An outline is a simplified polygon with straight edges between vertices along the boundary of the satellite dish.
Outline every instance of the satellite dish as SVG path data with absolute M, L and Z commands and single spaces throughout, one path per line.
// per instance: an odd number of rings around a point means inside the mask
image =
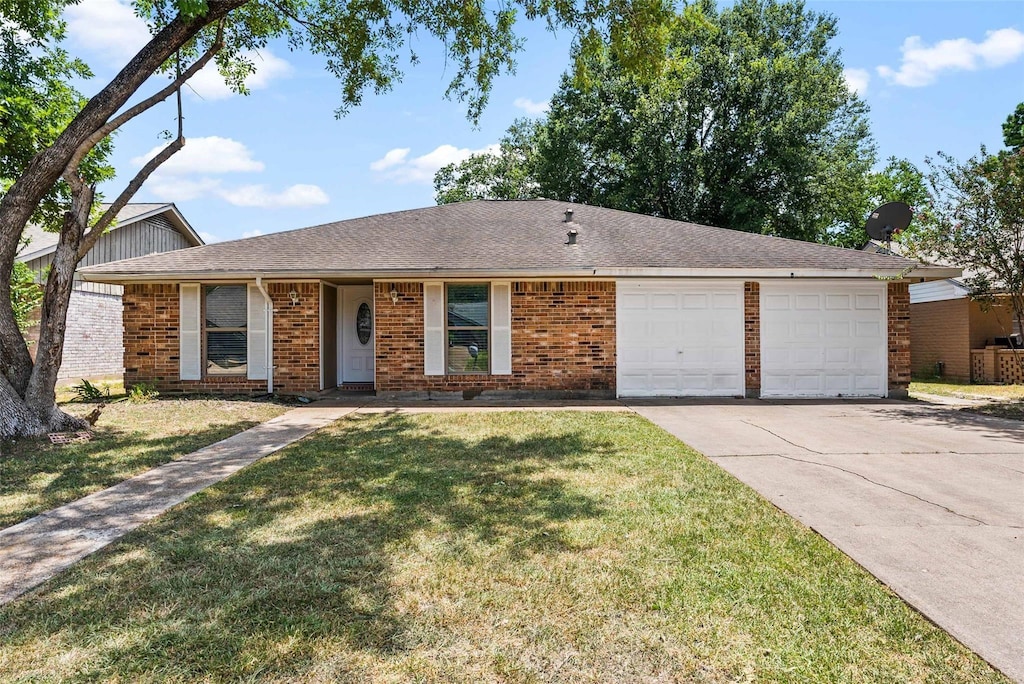
M 865 225 L 865 230 L 872 239 L 890 242 L 893 235 L 897 234 L 908 227 L 913 217 L 913 211 L 907 204 L 900 202 L 889 202 L 875 209 L 870 215 Z

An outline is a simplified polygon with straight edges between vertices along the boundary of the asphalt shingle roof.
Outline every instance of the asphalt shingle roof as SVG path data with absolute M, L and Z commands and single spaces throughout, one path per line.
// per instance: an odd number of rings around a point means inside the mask
M 183 274 L 261 273 L 270 274 L 305 273 L 328 274 L 425 271 L 537 271 L 567 273 L 595 269 L 666 268 L 677 269 L 903 269 L 918 262 L 899 257 L 754 234 L 614 210 L 551 200 L 475 201 L 376 215 L 104 264 L 83 270 L 95 278 L 113 274 L 153 276 Z M 578 244 L 566 245 L 566 232 L 571 228 L 578 230 Z M 572 224 L 564 222 L 564 211 L 573 210 Z

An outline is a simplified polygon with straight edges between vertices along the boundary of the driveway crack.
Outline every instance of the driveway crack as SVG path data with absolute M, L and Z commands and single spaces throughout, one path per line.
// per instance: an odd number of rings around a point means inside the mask
M 766 432 L 790 445 L 811 453 L 820 455 L 824 455 L 823 452 L 816 451 L 800 444 L 798 444 L 769 429 L 761 425 L 751 422 L 747 420 L 743 420 L 742 422 Z
M 816 465 L 834 469 L 857 477 L 877 486 L 899 493 L 917 500 L 929 505 L 940 508 L 953 515 L 963 519 L 972 521 L 981 526 L 988 526 L 988 524 L 982 520 L 965 514 L 960 513 L 940 503 L 934 502 L 910 492 L 898 488 L 872 479 L 860 473 L 832 464 L 803 459 L 791 456 L 783 455 L 779 455 L 780 458 L 802 463 Z

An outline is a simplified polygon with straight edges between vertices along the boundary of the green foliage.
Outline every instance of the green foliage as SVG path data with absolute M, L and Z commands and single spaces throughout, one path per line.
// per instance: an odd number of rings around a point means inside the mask
M 86 379 L 82 379 L 80 383 L 72 386 L 72 390 L 75 394 L 78 400 L 84 402 L 95 402 L 102 401 L 110 397 L 110 388 L 105 386 L 99 386 Z
M 144 403 L 152 400 L 159 396 L 159 392 L 151 384 L 142 382 L 131 386 L 127 393 L 128 401 L 135 403 Z
M 851 221 L 830 235 L 830 243 L 851 248 L 858 248 L 864 245 L 869 238 L 864 229 L 864 224 L 870 212 L 883 204 L 890 202 L 904 202 L 913 208 L 916 214 L 926 211 L 929 199 L 928 191 L 923 173 L 909 160 L 890 157 L 882 170 L 867 175 L 862 190 L 863 194 L 859 204 L 859 222 L 856 213 L 852 216 Z
M 828 240 L 834 233 L 862 224 L 866 176 L 875 158 L 864 105 L 845 85 L 838 51 L 829 46 L 837 31 L 833 17 L 808 11 L 802 3 L 771 0 L 742 0 L 719 11 L 711 2 L 698 3 L 700 21 L 680 17 L 670 34 L 664 64 L 653 79 L 645 80 L 628 71 L 610 48 L 574 53 L 575 72 L 564 75 L 546 120 L 536 126 L 526 153 L 521 145 L 511 159 L 505 159 L 505 144 L 499 159 L 474 159 L 444 171 L 434 180 L 439 202 L 468 197 L 510 197 L 527 187 L 530 194 L 751 231 L 811 240 Z M 532 182 L 505 183 L 508 176 L 531 178 Z
M 341 102 L 335 114 L 340 116 L 361 103 L 365 92 L 385 93 L 402 79 L 405 65 L 419 62 L 413 46 L 425 36 L 439 39 L 444 46 L 446 63 L 453 74 L 445 92 L 446 97 L 466 103 L 469 119 L 478 121 L 496 76 L 515 71 L 515 56 L 525 45 L 514 29 L 520 17 L 545 20 L 553 29 L 569 30 L 582 54 L 589 54 L 600 45 L 610 43 L 622 62 L 636 74 L 656 72 L 663 57 L 668 33 L 663 26 L 674 18 L 673 4 L 665 0 L 609 0 L 599 3 L 582 3 L 521 0 L 489 6 L 482 2 L 450 2 L 446 0 L 409 0 L 398 3 L 370 2 L 344 2 L 337 0 L 282 0 L 278 3 L 239 0 L 223 25 L 224 47 L 216 57 L 217 66 L 234 90 L 245 93 L 244 79 L 257 68 L 248 53 L 277 39 L 285 39 L 293 49 L 304 49 L 323 58 L 325 68 L 340 81 Z M 138 0 L 135 9 L 157 31 L 178 16 L 201 17 L 212 3 L 201 0 Z M 215 41 L 218 26 L 210 25 L 180 53 L 185 62 L 196 57 Z
M 87 100 L 69 83 L 93 76 L 85 63 L 68 55 L 59 45 L 64 33 L 64 24 L 59 18 L 65 2 L 41 3 L 0 2 L 0 23 L 6 27 L 0 34 L 0 197 L 20 177 L 36 154 L 50 146 Z M 32 221 L 50 230 L 58 231 L 70 199 L 66 184 L 60 183 L 52 188 L 35 211 Z M 85 182 L 98 183 L 113 177 L 115 171 L 106 161 L 111 151 L 111 141 L 107 138 L 86 157 L 80 169 Z
M 964 268 L 969 273 L 965 280 L 975 297 L 985 300 L 997 293 L 1010 301 L 1018 330 L 1024 330 L 1024 154 L 1007 152 L 990 155 L 983 146 L 980 152 L 963 163 L 940 151 L 937 159 L 929 159 L 927 181 L 931 198 L 928 210 L 919 216 L 919 222 L 903 234 L 901 242 L 910 252 L 925 260 L 936 260 Z
M 435 174 L 434 183 L 437 204 L 443 204 L 478 199 L 530 199 L 538 197 L 539 185 L 531 172 L 536 164 L 535 138 L 539 135 L 540 125 L 537 121 L 526 119 L 517 119 L 501 139 L 498 152 L 475 154 L 459 164 L 450 164 L 443 167 Z
M 1008 116 L 1002 127 L 1004 138 L 1004 143 L 1012 152 L 1018 152 L 1024 149 L 1024 102 L 1018 104 L 1014 112 Z
M 32 314 L 40 307 L 43 297 L 43 290 L 36 282 L 34 272 L 25 263 L 15 262 L 10 281 L 11 289 L 11 304 L 18 327 L 23 333 L 31 326 L 33 319 Z

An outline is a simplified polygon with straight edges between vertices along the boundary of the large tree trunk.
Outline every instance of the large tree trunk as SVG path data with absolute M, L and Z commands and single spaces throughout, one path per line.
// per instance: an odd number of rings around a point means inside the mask
M 205 27 L 218 21 L 249 0 L 209 0 L 206 15 L 185 20 L 178 16 L 165 27 L 96 95 L 88 102 L 52 145 L 35 156 L 24 172 L 0 199 L 0 439 L 83 427 L 84 423 L 62 412 L 55 405 L 54 390 L 61 359 L 74 271 L 83 254 L 80 247 L 85 229 L 80 199 L 85 195 L 75 190 L 75 202 L 62 231 L 47 284 L 40 320 L 40 339 L 34 363 L 16 322 L 10 298 L 10 279 L 19 243 L 25 227 L 38 204 L 67 173 L 77 175 L 77 163 L 109 130 L 104 128 L 124 105 L 161 66 Z

